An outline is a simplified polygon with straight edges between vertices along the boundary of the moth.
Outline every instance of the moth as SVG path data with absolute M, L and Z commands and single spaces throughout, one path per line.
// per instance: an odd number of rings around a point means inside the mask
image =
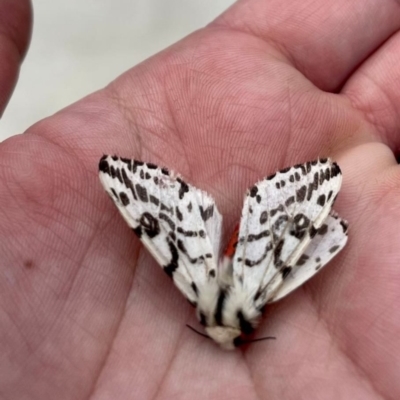
M 114 156 L 104 155 L 99 162 L 99 175 L 101 183 L 132 230 L 186 298 L 196 309 L 197 318 L 204 327 L 207 335 L 224 349 L 233 349 L 244 342 L 257 326 L 266 305 L 281 299 L 307 281 L 332 259 L 346 245 L 348 224 L 331 209 L 341 187 L 342 175 L 339 166 L 329 159 L 324 158 L 283 169 L 261 180 L 246 191 L 239 227 L 235 232 L 224 254 L 220 257 L 222 218 L 212 197 L 205 192 L 185 182 L 178 174 L 150 163 Z

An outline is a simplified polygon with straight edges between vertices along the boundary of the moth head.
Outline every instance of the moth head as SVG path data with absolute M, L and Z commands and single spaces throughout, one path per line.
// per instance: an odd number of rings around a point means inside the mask
M 207 335 L 217 343 L 222 348 L 226 350 L 231 350 L 235 349 L 235 342 L 241 335 L 240 329 L 230 327 L 218 326 L 214 326 L 210 327 L 205 328 Z

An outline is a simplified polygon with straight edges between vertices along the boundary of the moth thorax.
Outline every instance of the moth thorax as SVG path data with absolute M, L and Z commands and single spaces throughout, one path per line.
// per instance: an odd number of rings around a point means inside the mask
M 238 329 L 230 327 L 216 326 L 211 327 L 205 327 L 206 332 L 210 338 L 214 340 L 222 348 L 226 350 L 231 350 L 235 349 L 234 340 L 241 336 L 241 331 Z

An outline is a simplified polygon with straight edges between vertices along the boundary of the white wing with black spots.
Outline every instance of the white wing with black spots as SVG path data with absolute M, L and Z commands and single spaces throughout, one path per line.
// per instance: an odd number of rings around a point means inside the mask
M 215 285 L 217 280 L 217 266 L 221 233 L 221 225 L 222 219 L 213 199 L 206 193 L 184 182 L 177 174 L 152 164 L 114 156 L 102 156 L 99 165 L 99 174 L 102 185 L 115 203 L 125 220 L 156 260 L 163 268 L 183 294 L 193 303 L 197 304 L 199 292 L 205 286 Z
M 341 185 L 341 172 L 337 164 L 328 159 L 322 159 L 284 169 L 262 180 L 249 189 L 245 199 L 240 226 L 237 246 L 233 261 L 234 278 L 235 284 L 254 295 L 256 306 L 261 307 L 272 298 L 276 297 L 284 281 L 291 273 L 313 239 L 328 217 Z
M 300 257 L 295 265 L 282 282 L 279 287 L 268 301 L 268 303 L 274 302 L 279 300 L 300 286 L 314 275 L 330 261 L 334 257 L 340 252 L 347 242 L 347 233 L 348 225 L 346 221 L 342 219 L 333 211 L 332 211 L 314 237 L 304 252 Z M 274 292 L 267 287 L 265 292 Z

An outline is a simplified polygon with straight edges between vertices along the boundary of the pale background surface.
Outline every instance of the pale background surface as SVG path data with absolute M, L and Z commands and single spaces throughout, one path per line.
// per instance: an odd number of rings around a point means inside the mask
M 65 1 L 53 0 L 33 0 L 34 12 L 34 23 L 33 34 L 30 48 L 22 68 L 17 87 L 0 122 L 0 141 L 22 132 L 34 123 L 88 94 L 103 87 L 120 74 L 143 60 L 210 22 L 232 4 L 235 0 L 69 0 Z

